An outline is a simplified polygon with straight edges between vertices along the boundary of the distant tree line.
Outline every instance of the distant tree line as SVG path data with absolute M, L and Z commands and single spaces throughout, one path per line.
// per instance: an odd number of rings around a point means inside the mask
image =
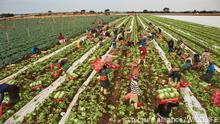
M 6 17 L 11 17 L 16 16 L 14 14 L 10 13 L 4 13 L 0 14 L 0 16 L 1 18 Z
M 101 14 L 110 15 L 112 13 L 122 13 L 122 12 L 116 11 L 112 11 L 109 9 L 105 9 L 104 11 L 100 11 L 98 12 L 93 10 L 87 11 L 84 8 L 83 10 L 71 12 L 53 12 L 50 10 L 45 13 L 41 13 L 27 14 L 20 14 L 18 15 L 23 17 L 31 15 L 38 16 L 42 16 L 59 15 L 68 15 L 83 14 L 81 15 L 86 14 Z M 171 11 L 170 8 L 166 7 L 165 7 L 160 11 L 151 11 L 146 9 L 142 11 L 131 11 L 123 12 L 124 13 L 220 13 L 220 11 L 214 11 L 216 10 L 210 11 L 203 10 L 199 11 L 197 10 L 187 11 L 178 12 L 176 11 Z M 17 14 L 9 13 L 2 13 L 1 15 L 0 13 L 0 18 L 8 17 L 12 17 L 16 15 Z
M 105 9 L 104 12 L 96 12 L 93 10 L 88 11 L 90 12 L 86 12 L 86 10 L 82 10 L 81 9 L 80 14 L 84 14 L 88 13 L 91 14 L 100 13 L 104 13 L 106 15 L 110 15 L 111 12 L 110 9 Z

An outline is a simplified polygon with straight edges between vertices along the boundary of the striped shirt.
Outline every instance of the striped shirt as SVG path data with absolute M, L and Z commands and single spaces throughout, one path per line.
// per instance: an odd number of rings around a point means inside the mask
M 130 83 L 131 93 L 136 94 L 138 94 L 139 89 L 138 82 L 132 79 L 131 80 L 131 85 Z

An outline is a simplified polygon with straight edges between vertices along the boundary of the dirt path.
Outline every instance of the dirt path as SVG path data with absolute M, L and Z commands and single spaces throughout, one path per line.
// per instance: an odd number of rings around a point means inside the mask
M 110 90 L 110 94 L 108 95 L 105 103 L 107 104 L 105 105 L 112 105 L 116 108 L 114 113 L 117 113 L 117 109 L 119 105 L 120 91 L 121 81 L 123 78 L 122 72 L 123 68 L 119 68 L 121 69 L 119 70 L 117 70 L 113 72 L 113 79 L 111 83 L 113 84 L 113 85 Z M 103 115 L 98 122 L 98 124 L 112 124 L 114 123 L 110 121 L 110 119 L 112 115 L 113 114 L 107 113 Z M 124 63 L 126 58 L 125 59 L 123 58 L 118 59 L 120 60 L 118 64 L 122 67 Z M 108 111 L 109 110 L 108 106 L 106 106 L 106 110 Z

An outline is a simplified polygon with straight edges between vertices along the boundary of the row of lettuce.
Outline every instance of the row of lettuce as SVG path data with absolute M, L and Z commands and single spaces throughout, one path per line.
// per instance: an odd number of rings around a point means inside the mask
M 220 80 L 219 75 L 220 77 L 219 73 L 215 73 L 214 80 L 213 78 L 214 82 L 211 85 L 201 79 L 201 75 L 205 73 L 199 70 L 192 70 L 189 72 L 187 71 L 182 74 L 184 77 L 185 81 L 189 82 L 190 84 L 190 89 L 191 89 L 193 93 L 200 102 L 201 104 L 205 109 L 207 113 L 208 117 L 213 117 L 219 120 L 220 109 L 214 105 L 213 105 L 211 101 L 212 101 L 211 98 L 213 91 L 218 90 L 219 90 L 220 86 L 219 82 Z M 164 32 L 163 35 L 166 38 L 159 39 L 158 37 L 157 42 L 158 42 L 160 46 L 166 54 L 167 57 L 170 62 L 177 67 L 182 68 L 184 63 L 184 61 L 179 57 L 172 53 L 168 53 L 168 48 L 167 43 L 171 38 L 167 35 Z M 160 24 L 156 22 L 159 20 L 155 21 L 148 16 L 146 17 L 142 17 L 145 22 L 146 25 L 150 23 L 150 22 L 156 25 L 161 26 Z M 179 29 L 177 28 L 176 30 L 170 31 L 168 32 L 175 35 L 175 31 Z M 186 45 L 190 45 L 188 43 L 191 41 L 185 40 Z M 181 35 L 177 35 L 180 37 L 181 37 Z
M 149 20 L 153 22 L 157 25 L 162 28 L 166 31 L 171 34 L 178 39 L 183 41 L 188 46 L 193 50 L 201 54 L 206 49 L 208 49 L 211 53 L 213 55 L 211 55 L 213 62 L 217 64 L 218 65 L 220 65 L 219 60 L 220 52 L 219 54 L 220 46 L 219 40 L 220 36 L 220 32 L 219 28 L 199 26 L 199 25 L 181 21 L 165 18 L 154 16 L 146 16 L 148 17 L 147 20 Z
M 0 80 L 18 71 L 26 65 L 27 65 L 34 62 L 40 58 L 45 56 L 45 54 L 41 54 L 33 58 L 29 57 L 23 59 L 18 62 L 12 64 L 7 66 L 4 66 L 2 69 L 0 66 Z M 74 34 L 70 33 L 71 34 L 70 36 L 64 35 L 68 37 L 67 38 L 71 38 L 71 39 L 70 40 L 66 45 L 71 43 L 77 39 L 80 39 L 78 38 L 82 37 L 82 32 L 84 32 L 85 32 L 86 28 L 79 27 L 76 27 L 78 32 L 79 30 L 81 33 Z M 63 45 L 57 45 L 51 48 L 47 49 L 47 54 L 49 54 L 65 46 Z M 112 21 L 112 19 L 116 19 L 116 17 L 103 17 L 102 16 L 99 18 L 104 18 L 105 23 L 106 22 L 108 22 Z M 81 26 L 77 23 L 72 23 L 70 24 L 77 26 Z M 84 17 L 82 22 L 80 23 L 87 23 L 85 22 L 84 22 L 86 17 Z M 17 55 L 11 54 L 14 56 L 19 57 L 23 55 Z M 53 39 L 53 42 L 57 42 L 57 38 Z M 1 63 L 3 64 L 3 59 L 1 59 L 0 62 Z M 72 29 L 71 27 L 71 31 L 73 30 L 75 33 L 75 29 Z M 120 21 L 121 20 L 120 18 L 116 21 Z M 6 57 L 4 57 L 0 55 L 0 57 L 4 58 Z M 18 50 L 19 49 L 21 48 L 17 46 Z M 36 42 L 41 42 L 38 38 L 39 41 Z M 4 51 L 4 50 L 6 51 L 5 49 L 1 49 Z M 28 51 L 30 52 L 31 50 L 29 49 Z M 19 38 L 18 40 L 17 42 L 19 42 Z M 89 23 L 91 27 L 91 25 L 89 22 L 88 25 Z M 90 19 L 90 17 L 87 18 Z M 93 21 L 95 20 L 93 19 L 92 19 Z M 48 26 L 50 24 L 49 22 Z M 65 28 L 66 27 L 62 28 L 65 29 Z M 4 52 L 1 53 L 4 54 Z M 110 19 L 108 18 L 112 18 Z M 21 19 L 20 21 L 22 21 Z M 31 21 L 30 19 L 29 21 Z M 81 28 L 79 29 L 77 28 Z M 14 43 L 16 44 L 18 43 Z M 74 45 L 76 45 L 75 43 Z M 15 62 L 14 60 L 13 62 Z M 71 37 L 74 37 L 72 38 Z M 10 56 L 9 57 L 10 59 Z
M 50 63 L 54 63 L 55 62 L 61 58 L 66 58 L 68 59 L 67 64 L 71 65 L 72 63 L 80 58 L 88 51 L 93 47 L 95 46 L 98 39 L 95 39 L 96 43 L 88 42 L 90 43 L 84 45 L 83 49 L 78 48 L 75 44 L 65 50 L 46 60 L 40 63 L 39 63 L 28 69 L 24 72 L 16 76 L 14 80 L 10 81 L 11 83 L 19 85 L 21 89 L 21 94 L 20 92 L 21 99 L 14 107 L 9 110 L 3 112 L 5 113 L 1 118 L 2 122 L 9 118 L 12 115 L 19 110 L 31 100 L 38 94 L 41 92 L 40 90 L 34 91 L 31 89 L 30 84 L 34 82 L 38 81 L 42 82 L 43 86 L 43 88 L 45 88 L 51 85 L 56 79 L 53 78 L 51 74 L 50 67 Z M 83 66 L 78 67 L 78 72 L 83 72 L 77 75 L 85 76 L 83 77 L 79 77 L 86 79 L 87 75 L 83 74 L 88 74 L 92 68 L 88 68 L 89 63 L 88 59 L 81 65 Z M 97 57 L 101 55 L 106 51 L 107 51 L 107 46 L 109 49 L 110 43 L 105 43 L 105 45 L 95 52 L 93 56 Z M 114 23 L 115 25 L 119 25 L 125 18 L 123 18 L 116 21 Z M 80 85 L 81 81 L 78 81 L 77 84 Z M 105 42 L 109 42 L 109 39 L 105 39 L 108 40 Z
M 78 16 L 71 16 L 69 17 L 60 17 L 42 18 L 26 19 L 12 20 L 0 21 L 0 25 L 5 28 L 0 29 L 0 36 L 1 40 L 0 47 L 0 68 L 7 66 L 5 65 L 13 64 L 24 59 L 24 58 L 29 56 L 31 53 L 31 48 L 33 47 L 37 47 L 41 49 L 42 50 L 46 50 L 50 48 L 52 48 L 58 43 L 57 41 L 58 33 L 61 33 L 67 38 L 75 37 L 83 33 L 88 29 L 95 27 L 101 22 L 106 23 L 108 23 L 114 20 L 120 16 L 88 16 L 90 17 L 82 16 L 78 17 Z
M 144 103 L 140 110 L 135 110 L 132 104 L 124 100 L 124 96 L 129 92 L 130 79 L 128 77 L 129 71 L 130 71 L 128 66 L 139 56 L 138 46 L 131 48 L 132 54 L 125 58 L 121 53 L 122 47 L 116 48 L 117 56 L 113 62 L 120 64 L 121 69 L 110 74 L 109 79 L 113 86 L 110 89 L 112 93 L 111 95 L 105 95 L 101 93 L 100 86 L 97 80 L 97 74 L 92 80 L 86 90 L 81 94 L 76 106 L 74 106 L 67 123 L 103 123 L 109 121 L 116 123 L 130 123 L 134 118 L 139 119 L 151 119 L 149 120 L 137 120 L 140 121 L 149 121 L 152 123 L 156 123 L 156 116 L 153 110 L 157 107 L 155 98 L 157 90 L 166 87 L 170 87 L 167 85 L 159 84 L 157 81 L 158 78 L 166 78 L 167 70 L 157 51 L 154 47 L 152 43 L 147 45 L 148 55 L 144 62 L 139 65 L 142 70 L 140 77 L 139 88 L 140 86 L 141 93 L 139 100 Z M 58 123 L 62 117 L 71 101 L 79 88 L 92 71 L 89 58 L 84 63 L 77 68 L 74 72 L 78 76 L 78 80 L 67 80 L 53 93 L 45 101 L 45 102 L 38 107 L 31 113 L 26 116 L 24 120 L 25 123 Z M 68 49 L 64 52 L 54 57 L 54 60 L 48 60 L 29 70 L 16 78 L 16 83 L 20 84 L 24 91 L 22 91 L 22 100 L 3 117 L 3 121 L 5 120 L 18 110 L 34 97 L 40 91 L 31 91 L 29 84 L 34 81 L 40 81 L 45 82 L 45 87 L 49 86 L 54 81 L 49 72 L 49 63 L 55 61 L 57 58 L 68 57 L 69 63 L 73 62 L 96 44 L 90 44 L 85 46 L 83 50 L 80 50 L 73 47 Z M 203 81 L 199 78 L 201 74 L 200 72 L 192 70 L 192 71 L 184 73 L 184 79 L 190 83 L 190 88 L 205 108 L 209 117 L 219 117 L 220 109 L 215 107 L 210 103 L 212 90 L 218 89 L 220 86 L 216 83 L 215 87 L 212 87 L 210 91 L 204 92 L 206 82 Z M 145 34 L 151 32 L 152 30 L 145 31 L 141 25 L 140 20 L 135 16 L 134 21 L 131 16 L 125 23 L 125 31 L 132 25 L 132 29 L 131 39 L 134 41 L 138 41 L 138 34 L 141 33 Z M 165 52 L 170 62 L 178 67 L 182 67 L 183 61 L 172 54 L 167 53 L 167 42 L 170 38 L 166 35 L 162 34 L 166 39 L 156 39 L 156 40 Z M 177 110 L 172 111 L 171 117 L 185 117 L 191 115 L 181 97 L 181 102 Z M 98 49 L 91 58 L 99 57 L 107 51 L 111 44 L 109 38 L 108 41 L 105 45 Z M 59 103 L 54 101 L 54 96 L 59 92 L 63 92 L 65 97 L 63 102 Z M 145 17 L 139 16 L 146 26 L 151 22 L 159 25 L 159 24 Z M 214 80 L 219 80 L 217 76 Z
M 156 115 L 153 111 L 157 108 L 156 103 L 156 91 L 161 88 L 170 87 L 167 85 L 165 86 L 156 82 L 159 77 L 163 77 L 167 74 L 167 70 L 157 51 L 151 42 L 147 47 L 148 54 L 145 60 L 145 63 L 140 64 L 141 72 L 138 83 L 140 88 L 139 102 L 143 104 L 140 110 L 135 110 L 133 103 L 132 104 L 125 100 L 124 97 L 126 95 L 130 92 L 130 79 L 128 76 L 131 70 L 129 66 L 133 61 L 140 57 L 138 47 L 140 46 L 137 45 L 129 49 L 129 55 L 125 58 L 120 47 L 117 48 L 117 58 L 114 59 L 114 62 L 119 64 L 121 69 L 113 72 L 109 75 L 109 79 L 112 85 L 110 89 L 111 93 L 109 95 L 105 95 L 100 91 L 100 86 L 97 82 L 96 78 L 94 78 L 85 91 L 82 93 L 76 106 L 74 106 L 71 113 L 67 123 L 104 123 L 108 122 L 115 123 L 122 123 L 126 124 L 131 123 L 156 123 Z M 184 107 L 185 102 L 181 102 L 177 110 L 173 111 L 171 117 L 183 117 L 187 116 L 188 111 Z M 138 36 L 139 32 L 148 33 L 142 29 L 138 31 L 138 27 L 141 26 L 140 22 L 136 16 L 135 18 L 132 33 L 132 38 L 134 41 L 138 41 Z

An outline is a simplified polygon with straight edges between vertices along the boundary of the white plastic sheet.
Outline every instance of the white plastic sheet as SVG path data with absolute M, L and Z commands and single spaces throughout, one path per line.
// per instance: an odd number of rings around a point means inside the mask
M 196 124 L 209 124 L 209 120 L 206 113 L 206 110 L 203 108 L 202 107 L 198 100 L 194 97 L 196 96 L 193 96 L 191 90 L 187 87 L 185 88 L 180 88 L 181 95 L 182 94 L 184 94 L 183 97 L 189 109 L 189 112 L 191 112 L 192 117 L 195 121 L 196 122 L 198 123 Z
M 67 110 L 59 122 L 59 124 L 65 124 L 65 123 L 68 119 L 70 115 L 70 113 L 73 107 L 75 106 L 78 99 L 80 95 L 86 88 L 97 72 L 96 71 L 92 71 L 92 72 L 85 82 L 84 82 L 77 92 L 69 106 Z M 105 56 L 107 56 L 109 54 L 113 47 L 109 47 L 111 48 L 106 52 L 107 53 L 100 58 L 105 58 Z M 122 23 L 117 26 L 118 27 L 119 27 L 127 20 L 125 19 Z M 132 27 L 133 29 L 133 26 Z
M 186 104 L 188 108 L 189 112 L 191 112 L 191 114 L 193 118 L 197 124 L 209 124 L 209 120 L 207 116 L 206 111 L 201 105 L 194 95 L 193 95 L 191 91 L 187 86 L 186 88 L 182 88 L 181 87 L 180 92 L 183 97 Z M 156 42 L 154 39 L 153 44 L 154 42 L 154 46 L 158 51 L 160 56 L 165 63 L 166 66 L 168 70 L 169 70 L 173 69 L 171 68 L 171 64 L 170 63 L 166 57 L 164 52 Z M 166 34 L 168 35 L 174 39 L 174 37 L 168 33 Z M 163 29 L 160 30 L 162 30 L 166 33 Z M 177 40 L 176 37 L 175 40 Z
M 72 73 L 73 71 L 74 70 L 83 62 L 96 50 L 99 46 L 99 44 L 98 44 L 92 48 L 86 53 L 78 60 L 73 63 L 71 67 L 67 70 L 67 73 Z
M 28 103 L 24 106 L 17 112 L 7 120 L 3 123 L 6 124 L 12 124 L 18 122 L 22 122 L 22 121 L 27 114 L 33 112 L 36 107 L 40 104 L 44 102 L 44 100 L 64 82 L 66 78 L 66 75 L 59 77 L 58 79 L 45 89 L 42 91 L 36 96 Z M 87 52 L 79 59 L 73 63 L 71 67 L 66 71 L 72 73 L 79 65 L 80 64 L 88 58 L 99 46 L 99 44 L 98 44 L 92 48 Z M 110 47 L 106 54 L 109 54 L 110 50 L 111 52 L 112 47 Z M 119 23 L 118 27 L 122 25 L 125 21 L 125 20 L 120 24 Z M 93 78 L 89 78 L 87 82 Z M 105 41 L 107 40 L 106 38 Z M 13 117 L 15 116 L 16 118 Z M 76 40 L 75 42 L 77 42 Z
M 64 124 L 68 119 L 70 115 L 70 113 L 73 107 L 75 106 L 78 99 L 80 95 L 86 88 L 97 72 L 96 71 L 92 71 L 92 72 L 88 78 L 87 79 L 78 90 L 76 94 L 73 99 L 64 115 L 59 122 L 59 124 Z M 109 53 L 112 49 L 112 47 L 110 47 L 110 48 L 106 53 L 106 54 L 102 56 L 105 56 L 109 54 Z
M 160 28 L 164 33 L 173 39 L 177 41 L 179 39 L 177 39 L 167 32 L 161 28 Z M 195 52 L 186 45 L 185 44 L 185 49 L 188 50 L 190 50 L 193 54 L 197 53 Z M 220 68 L 219 67 L 215 65 L 216 71 L 220 73 Z M 150 21 L 145 18 L 145 20 L 149 22 Z M 156 25 L 156 27 L 157 27 L 157 26 Z
M 191 90 L 187 87 L 185 88 L 181 88 L 180 90 L 185 102 L 190 111 L 193 118 L 197 124 L 209 124 L 209 121 L 205 110 L 201 105 L 194 95 L 192 94 Z M 168 70 L 171 70 L 172 68 L 170 63 L 167 59 L 164 52 L 163 51 L 155 41 L 153 41 L 155 47 L 158 51 L 160 56 L 165 63 L 166 66 Z M 195 109 L 196 107 L 196 111 Z
M 164 52 L 156 42 L 157 41 L 153 40 L 154 47 L 157 49 L 159 54 L 161 58 L 164 62 L 166 66 L 169 71 L 172 69 L 171 64 L 167 58 L 166 57 L 166 56 Z
M 11 117 L 7 120 L 6 120 L 5 124 L 13 124 L 11 123 L 21 122 L 24 118 L 26 114 L 33 112 L 36 107 L 41 103 L 43 103 L 46 98 L 54 91 L 65 81 L 66 77 L 66 75 L 60 77 L 48 87 L 42 91 L 36 96 L 28 103 L 17 112 Z M 98 48 L 99 44 L 98 44 L 95 46 L 86 53 L 79 59 L 72 64 L 72 66 L 67 70 L 70 72 L 74 71 L 79 65 L 80 64 L 84 61 Z M 15 120 L 13 116 L 15 116 L 17 117 Z
M 17 72 L 16 72 L 13 74 L 1 80 L 0 79 L 0 84 L 6 83 L 10 80 L 11 80 L 17 76 L 19 74 L 23 72 L 34 65 L 36 65 L 36 64 L 44 61 L 57 54 L 69 47 L 73 45 L 81 40 L 85 40 L 86 38 L 86 36 L 84 36 L 80 38 L 75 41 L 74 41 L 70 44 L 66 46 L 62 47 L 62 48 L 55 51 L 54 52 L 47 55 L 32 63 L 26 66 L 25 66 Z M 119 25 L 117 26 L 120 27 L 128 18 L 126 19 Z
M 145 30 L 146 28 L 146 26 L 142 21 L 139 16 L 137 16 L 140 22 L 144 28 Z
M 132 32 L 134 23 L 134 16 L 132 16 L 131 26 L 130 24 L 129 29 L 131 29 L 130 32 Z
M 70 115 L 72 108 L 75 106 L 78 99 L 80 95 L 85 89 L 94 76 L 95 76 L 96 72 L 97 71 L 93 71 L 88 78 L 79 89 L 74 97 L 72 101 L 68 107 L 67 110 L 64 115 L 59 122 L 59 124 L 65 124 L 65 123 L 68 119 Z

